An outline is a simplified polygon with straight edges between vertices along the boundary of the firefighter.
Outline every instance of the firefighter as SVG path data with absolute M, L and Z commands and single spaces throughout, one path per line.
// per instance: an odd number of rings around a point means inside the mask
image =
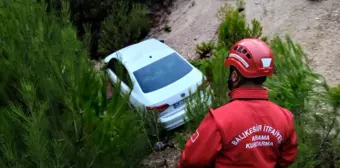
M 293 163 L 297 155 L 297 147 L 298 147 L 293 115 L 290 111 L 273 103 L 268 100 L 268 90 L 261 85 L 265 82 L 267 76 L 273 75 L 274 63 L 273 52 L 267 44 L 259 39 L 248 38 L 240 41 L 233 45 L 224 63 L 225 66 L 230 66 L 230 72 L 228 82 L 230 102 L 223 106 L 214 110 L 212 108 L 200 124 L 196 131 L 187 141 L 179 163 L 178 167 L 182 168 L 193 167 L 197 168 L 202 167 L 231 168 L 264 168 L 287 167 Z

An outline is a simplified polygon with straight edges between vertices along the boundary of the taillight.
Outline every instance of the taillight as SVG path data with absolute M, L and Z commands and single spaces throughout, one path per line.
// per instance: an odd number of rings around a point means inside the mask
M 162 105 L 154 107 L 147 107 L 147 110 L 151 110 L 149 111 L 154 110 L 155 110 L 159 112 L 162 112 L 166 110 L 169 106 L 168 104 L 163 104 L 165 105 Z

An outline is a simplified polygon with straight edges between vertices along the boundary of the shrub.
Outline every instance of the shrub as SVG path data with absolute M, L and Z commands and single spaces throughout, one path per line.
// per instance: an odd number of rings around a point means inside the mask
M 196 67 L 204 73 L 209 81 L 212 79 L 212 73 L 211 75 L 212 69 L 211 71 L 212 64 L 211 66 L 212 62 L 211 59 L 193 59 L 195 60 L 190 60 L 190 63 L 194 66 Z
M 110 11 L 112 12 L 104 21 L 102 25 L 102 29 L 100 35 L 99 48 L 99 52 L 104 55 L 107 55 L 121 48 L 134 43 L 140 40 L 144 37 L 150 28 L 149 19 L 146 14 L 146 11 L 144 6 L 138 4 L 134 4 L 131 10 L 127 7 L 125 3 L 120 3 L 121 5 L 116 6 Z
M 271 47 L 274 53 L 275 59 L 275 67 L 274 71 L 275 75 L 268 80 L 266 84 L 271 90 L 271 94 L 272 100 L 280 105 L 285 107 L 294 111 L 294 115 L 299 115 L 305 113 L 306 108 L 306 104 L 313 95 L 318 93 L 313 89 L 320 86 L 323 86 L 316 81 L 322 76 L 313 72 L 309 67 L 306 62 L 306 55 L 298 44 L 294 44 L 291 39 L 287 35 L 286 39 L 286 43 L 277 37 L 271 42 Z
M 262 31 L 263 27 L 261 26 L 260 22 L 255 19 L 253 19 L 250 26 L 247 22 L 244 14 L 238 12 L 238 10 L 227 3 L 223 5 L 222 6 L 217 15 L 217 16 L 222 22 L 220 25 L 218 32 L 218 48 L 222 48 L 229 49 L 236 42 L 244 38 L 261 38 L 265 40 L 266 40 L 266 37 L 262 35 Z
M 210 41 L 206 42 L 202 42 L 201 44 L 197 44 L 196 47 L 196 54 L 198 54 L 200 59 L 207 58 L 211 57 L 214 49 L 215 47 L 215 45 L 213 41 Z
M 339 106 L 337 102 L 338 96 L 337 88 L 330 88 L 324 80 L 322 76 L 313 72 L 309 67 L 306 60 L 306 55 L 298 44 L 293 43 L 289 36 L 286 36 L 286 40 L 284 41 L 277 37 L 271 42 L 271 46 L 274 52 L 275 58 L 275 75 L 267 80 L 266 85 L 270 90 L 270 96 L 271 100 L 284 107 L 288 108 L 294 113 L 295 119 L 295 125 L 299 141 L 299 155 L 293 167 L 317 167 L 322 165 L 322 167 L 331 167 L 337 165 L 339 149 L 339 124 L 337 120 Z
M 309 132 L 309 130 L 317 129 L 320 125 L 315 123 L 313 117 L 316 112 L 311 109 L 312 105 L 316 109 L 320 108 L 320 103 L 325 103 L 325 98 L 322 93 L 324 91 L 321 89 L 322 85 L 317 82 L 320 76 L 312 71 L 306 63 L 306 55 L 298 44 L 293 43 L 289 36 L 286 36 L 285 42 L 276 36 L 271 42 L 271 47 L 274 53 L 275 67 L 274 76 L 270 77 L 264 85 L 270 89 L 269 95 L 271 100 L 272 101 L 290 110 L 295 115 L 295 125 L 299 143 L 299 154 L 294 166 L 299 167 L 314 167 L 318 160 L 313 158 L 316 152 L 318 144 L 321 139 L 321 137 L 313 133 Z M 318 92 L 315 88 L 320 88 Z
M 107 49 L 109 53 L 113 48 L 108 45 L 107 47 L 99 46 L 108 42 L 112 45 L 120 42 L 119 40 L 130 42 L 138 41 L 148 33 L 149 29 L 144 26 L 154 18 L 146 18 L 146 15 L 158 15 L 152 10 L 162 8 L 168 8 L 172 4 L 172 0 L 73 0 L 69 1 L 71 9 L 71 18 L 72 22 L 77 28 L 78 34 L 81 40 L 85 32 L 84 27 L 86 25 L 91 25 L 91 32 L 90 55 L 92 59 L 98 59 L 105 56 Z M 102 43 L 100 37 L 104 37 L 103 36 L 103 31 L 108 33 L 104 33 L 104 34 L 111 35 L 117 31 L 124 34 L 121 36 L 116 36 L 106 37 Z M 49 2 L 50 6 L 55 6 L 56 2 L 59 3 L 59 0 L 45 0 Z M 133 36 L 129 39 L 119 39 L 120 37 L 129 36 L 130 32 Z M 102 30 L 102 25 L 106 24 L 106 30 Z M 112 23 L 103 23 L 105 19 Z M 138 38 L 132 38 L 136 36 Z M 126 42 L 122 44 L 126 44 Z M 116 15 L 118 16 L 111 16 Z
M 68 20 L 67 8 L 62 8 L 62 17 L 58 18 L 46 13 L 44 5 L 31 1 L 13 1 L 9 0 L 6 6 L 0 6 L 0 23 L 7 26 L 0 26 L 0 52 L 2 56 L 0 60 L 1 79 L 0 90 L 1 95 L 0 122 L 0 167 L 132 167 L 136 167 L 141 159 L 151 150 L 143 120 L 129 108 L 127 102 L 128 96 L 122 97 L 118 94 L 113 95 L 112 101 L 106 100 L 106 76 L 102 73 L 95 72 L 93 67 L 87 60 L 86 46 L 77 40 L 76 32 Z

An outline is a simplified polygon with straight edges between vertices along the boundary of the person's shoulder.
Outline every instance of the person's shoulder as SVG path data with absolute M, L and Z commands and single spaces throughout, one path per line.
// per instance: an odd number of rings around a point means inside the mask
M 234 122 L 238 117 L 237 116 L 237 104 L 239 104 L 235 101 L 231 101 L 233 102 L 229 102 L 219 107 L 215 108 L 216 109 L 210 108 L 209 114 L 210 113 L 215 122 L 218 126 L 220 128 L 221 128 L 228 123 L 230 123 L 232 118 Z M 234 117 L 229 117 L 232 116 Z
M 231 101 L 233 102 L 229 102 L 221 106 L 214 109 L 210 109 L 210 112 L 214 115 L 224 114 L 223 115 L 231 114 L 236 110 L 239 105 L 238 101 Z
M 230 109 L 233 108 L 239 104 L 240 103 L 236 100 L 234 101 L 228 102 L 225 104 L 215 109 L 217 111 L 222 111 L 226 109 Z
M 294 118 L 294 116 L 292 112 L 288 109 L 277 104 L 273 102 L 271 102 L 273 105 L 278 107 L 283 113 L 286 117 L 290 118 Z
M 283 107 L 281 107 L 285 114 L 286 115 L 291 119 L 295 118 L 294 117 L 294 115 L 290 110 Z

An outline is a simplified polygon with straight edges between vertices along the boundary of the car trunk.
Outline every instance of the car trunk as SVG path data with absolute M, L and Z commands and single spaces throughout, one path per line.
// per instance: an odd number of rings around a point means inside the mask
M 197 91 L 197 87 L 201 85 L 202 83 L 202 73 L 195 69 L 193 69 L 189 74 L 177 81 L 161 89 L 151 92 L 147 94 L 144 94 L 145 98 L 149 101 L 145 104 L 149 105 L 146 107 L 158 107 L 166 104 L 170 106 L 165 110 L 161 112 L 160 113 L 161 116 L 166 115 L 172 115 L 169 113 L 174 113 L 179 110 L 182 110 L 185 106 L 185 99 L 187 99 L 190 95 L 191 94 L 196 92 Z

